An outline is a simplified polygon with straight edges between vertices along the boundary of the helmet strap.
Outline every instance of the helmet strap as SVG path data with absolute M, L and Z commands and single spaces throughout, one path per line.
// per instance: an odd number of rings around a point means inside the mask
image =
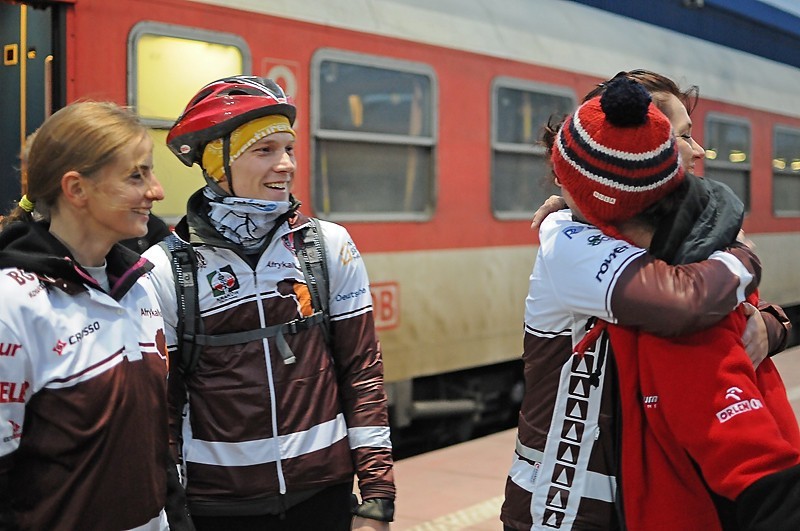
M 209 176 L 205 170 L 203 170 L 203 174 L 206 182 L 207 187 L 211 189 L 217 196 L 223 197 L 232 196 L 229 192 L 223 189 L 216 180 Z
M 231 196 L 236 196 L 233 186 L 232 179 L 232 174 L 230 166 L 230 134 L 227 134 L 223 139 L 223 166 L 225 177 L 229 186 Z

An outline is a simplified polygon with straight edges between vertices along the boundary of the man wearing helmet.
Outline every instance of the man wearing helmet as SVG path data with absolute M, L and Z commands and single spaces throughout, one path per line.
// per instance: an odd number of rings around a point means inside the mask
M 167 136 L 168 147 L 187 165 L 200 164 L 207 184 L 188 200 L 187 215 L 177 224 L 171 245 L 190 245 L 196 260 L 196 294 L 204 342 L 198 357 L 188 364 L 178 356 L 178 337 L 186 339 L 186 306 L 195 303 L 177 294 L 172 259 L 166 245 L 153 247 L 145 255 L 155 266 L 153 273 L 162 304 L 172 362 L 170 372 L 171 440 L 183 464 L 189 509 L 197 529 L 282 529 L 289 530 L 388 529 L 393 515 L 395 491 L 381 353 L 375 333 L 367 274 L 362 260 L 339 260 L 341 250 L 355 247 L 343 226 L 304 217 L 291 193 L 295 168 L 293 124 L 297 109 L 272 80 L 237 75 L 208 84 L 192 99 Z M 308 282 L 299 256 L 305 232 L 317 222 L 326 274 L 318 283 L 328 285 L 321 307 L 327 318 L 314 320 L 321 313 L 314 303 L 318 282 Z M 354 472 L 358 475 L 362 503 L 350 505 Z M 356 297 L 336 296 L 358 292 Z

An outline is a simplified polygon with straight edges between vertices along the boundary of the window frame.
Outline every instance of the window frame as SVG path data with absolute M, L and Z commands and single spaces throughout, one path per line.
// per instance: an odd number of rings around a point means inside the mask
M 748 154 L 745 164 L 736 163 L 727 161 L 721 161 L 704 157 L 703 162 L 704 172 L 707 176 L 709 169 L 734 170 L 741 171 L 746 169 L 747 177 L 745 184 L 747 195 L 745 198 L 739 198 L 744 203 L 745 209 L 745 213 L 749 213 L 752 208 L 753 150 L 753 127 L 749 119 L 741 116 L 715 112 L 710 112 L 705 115 L 704 119 L 703 140 L 704 151 L 708 152 L 708 133 L 710 129 L 709 125 L 712 120 L 725 124 L 743 126 L 747 129 L 748 137 Z M 724 181 L 718 181 L 729 186 L 728 182 Z
M 185 215 L 186 198 L 203 185 L 200 170 L 195 166 L 187 167 L 172 154 L 164 141 L 156 140 L 166 136 L 184 107 L 177 110 L 178 115 L 171 119 L 142 117 L 139 111 L 140 104 L 137 91 L 139 84 L 139 42 L 143 36 L 167 37 L 235 47 L 241 55 L 241 70 L 243 75 L 249 75 L 252 70 L 252 57 L 249 47 L 243 37 L 233 34 L 150 21 L 142 21 L 133 26 L 127 36 L 127 60 L 126 85 L 128 105 L 132 108 L 145 126 L 154 142 L 153 156 L 157 174 L 163 172 L 171 178 L 163 183 L 167 193 L 165 200 L 157 202 L 152 210 L 168 223 L 174 225 Z M 169 90 L 169 85 L 165 84 L 164 90 Z M 189 94 L 186 101 L 193 95 Z
M 434 68 L 426 63 L 402 60 L 383 56 L 365 54 L 330 48 L 320 48 L 313 55 L 310 62 L 310 96 L 311 100 L 309 142 L 310 187 L 311 203 L 315 211 L 322 198 L 317 198 L 316 183 L 320 177 L 317 173 L 317 141 L 338 141 L 429 148 L 431 163 L 431 177 L 429 203 L 425 211 L 413 212 L 390 212 L 386 213 L 366 212 L 321 212 L 328 220 L 345 222 L 418 222 L 431 220 L 437 208 L 438 200 L 439 173 L 437 151 L 439 140 L 439 109 L 438 80 Z M 319 83 L 321 64 L 327 61 L 336 62 L 426 76 L 430 83 L 431 111 L 430 136 L 418 136 L 336 130 L 321 128 L 321 90 Z
M 127 38 L 127 101 L 137 114 L 145 126 L 156 129 L 170 129 L 175 121 L 142 117 L 138 113 L 137 88 L 138 43 L 142 36 L 149 35 L 189 40 L 236 47 L 242 54 L 242 75 L 251 75 L 252 55 L 249 47 L 244 39 L 240 36 L 235 34 L 151 21 L 141 21 L 134 25 Z
M 800 172 L 794 172 L 776 169 L 771 163 L 772 188 L 771 207 L 772 213 L 775 217 L 786 218 L 793 218 L 800 217 L 800 205 L 794 210 L 777 210 L 775 206 L 775 193 L 776 195 L 775 180 L 776 174 L 780 174 L 792 177 L 800 180 Z M 776 154 L 775 149 L 777 145 L 777 135 L 780 133 L 796 135 L 800 144 L 800 127 L 794 127 L 782 124 L 776 124 L 773 126 L 772 145 L 772 155 L 769 160 L 774 161 Z
M 490 91 L 490 113 L 489 163 L 490 167 L 489 176 L 489 182 L 490 208 L 495 219 L 507 221 L 529 220 L 539 205 L 531 205 L 530 211 L 498 211 L 495 205 L 495 200 L 493 191 L 495 175 L 495 156 L 496 152 L 544 157 L 546 150 L 544 146 L 538 145 L 538 137 L 530 145 L 498 141 L 499 132 L 496 118 L 499 111 L 498 93 L 500 89 L 508 89 L 559 97 L 567 97 L 572 103 L 571 110 L 576 109 L 579 104 L 576 93 L 571 87 L 546 83 L 508 76 L 497 76 L 492 81 Z M 544 128 L 544 122 L 537 127 Z M 540 178 L 544 179 L 544 174 Z

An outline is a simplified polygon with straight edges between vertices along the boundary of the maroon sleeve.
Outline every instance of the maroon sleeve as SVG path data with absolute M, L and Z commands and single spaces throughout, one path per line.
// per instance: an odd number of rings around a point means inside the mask
M 331 321 L 331 333 L 332 349 L 335 360 L 341 400 L 348 428 L 363 427 L 389 427 L 387 398 L 384 390 L 383 365 L 380 346 L 376 336 L 372 311 L 368 311 L 352 317 Z M 351 450 L 358 478 L 359 489 L 363 499 L 382 498 L 395 499 L 392 451 L 391 447 L 362 446 Z
M 740 280 L 725 264 L 718 260 L 711 260 L 685 265 L 673 266 L 646 254 L 637 258 L 622 272 L 611 296 L 611 309 L 619 324 L 638 328 L 646 332 L 665 337 L 682 335 L 704 329 L 718 322 L 736 307 Z M 748 295 L 757 288 L 761 273 L 761 265 L 757 257 L 746 247 L 738 246 L 729 250 L 746 268 L 755 277 L 744 292 Z
M 768 341 L 768 354 L 771 356 L 783 351 L 786 347 L 791 326 L 791 322 L 781 307 L 759 299 L 758 307 L 767 329 Z
M 10 480 L 10 473 L 15 457 L 15 451 L 0 457 L 0 530 L 11 530 L 18 529 L 14 512 L 12 508 L 11 499 L 12 486 Z

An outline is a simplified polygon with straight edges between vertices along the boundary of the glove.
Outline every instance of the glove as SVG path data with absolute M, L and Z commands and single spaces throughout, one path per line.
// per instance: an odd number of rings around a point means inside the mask
M 387 498 L 375 498 L 364 500 L 359 504 L 356 495 L 352 494 L 352 514 L 368 519 L 386 522 L 392 522 L 394 514 L 394 500 Z

